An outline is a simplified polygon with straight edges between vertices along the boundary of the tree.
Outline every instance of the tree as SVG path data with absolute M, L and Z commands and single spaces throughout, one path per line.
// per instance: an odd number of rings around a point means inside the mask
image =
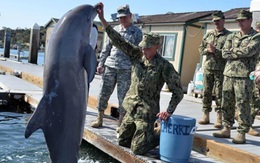
M 30 37 L 31 29 L 27 28 L 24 29 L 18 28 L 14 30 L 12 30 L 11 43 L 11 47 L 12 47 L 17 44 L 25 45 L 29 45 L 30 41 Z M 46 32 L 46 28 L 45 30 L 44 26 L 40 26 L 40 37 L 39 46 L 40 48 L 42 44 L 45 47 Z M 4 40 L 4 34 L 6 29 L 11 29 L 3 26 L 1 31 L 0 29 L 0 41 L 3 40 Z M 25 48 L 29 48 L 27 47 L 22 47 Z

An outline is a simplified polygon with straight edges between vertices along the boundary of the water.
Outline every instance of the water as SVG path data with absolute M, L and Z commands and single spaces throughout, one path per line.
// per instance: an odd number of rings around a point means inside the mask
M 37 64 L 39 65 L 43 65 L 44 61 L 44 52 L 40 51 L 38 53 Z M 21 59 L 21 62 L 28 63 L 28 59 L 29 53 L 28 51 L 21 51 L 20 53 L 20 57 L 23 57 L 27 59 Z M 12 49 L 10 49 L 10 59 L 17 60 L 15 61 L 19 60 L 17 58 L 13 58 L 12 55 L 18 55 L 18 50 Z M 4 53 L 4 49 L 2 48 L 0 48 L 0 54 L 3 54 Z
M 42 130 L 38 130 L 35 132 L 27 139 L 24 138 L 24 134 L 26 126 L 27 121 L 31 114 L 24 114 L 9 112 L 1 112 L 1 107 L 0 110 L 0 162 L 3 163 L 50 163 L 49 155 L 47 147 Z M 79 163 L 117 163 L 119 162 L 90 144 L 83 140 L 81 147 L 80 152 L 80 158 Z
M 10 112 L 4 112 L 0 105 L 0 163 L 50 163 L 49 155 L 47 147 L 42 130 L 38 130 L 35 132 L 27 139 L 24 138 L 24 134 L 26 126 L 27 121 L 31 114 L 22 114 Z M 79 163 L 119 163 L 119 162 L 100 150 L 94 146 L 83 140 L 80 151 L 80 156 Z M 44 52 L 38 52 L 38 56 L 37 63 L 39 65 L 43 65 L 44 61 Z M 29 55 L 28 51 L 24 51 L 20 53 L 20 57 L 28 57 Z M 10 54 L 17 55 L 18 51 L 14 49 L 10 49 Z M 0 47 L 0 54 L 4 54 L 4 49 Z M 22 59 L 21 62 L 28 63 L 28 59 Z M 11 58 L 9 59 L 17 60 L 17 58 Z

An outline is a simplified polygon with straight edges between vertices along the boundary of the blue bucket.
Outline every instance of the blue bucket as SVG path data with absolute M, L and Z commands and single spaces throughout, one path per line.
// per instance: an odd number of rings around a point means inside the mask
M 161 123 L 161 127 L 160 142 L 159 149 L 160 159 L 167 162 L 180 163 L 187 163 L 190 157 L 192 146 L 193 144 L 194 134 L 196 131 L 196 119 L 189 117 L 177 115 L 171 115 L 173 116 L 169 117 L 167 121 L 162 121 Z

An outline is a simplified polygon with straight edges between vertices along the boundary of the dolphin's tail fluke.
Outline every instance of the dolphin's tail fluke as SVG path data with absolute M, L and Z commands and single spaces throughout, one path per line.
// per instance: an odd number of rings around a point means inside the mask
M 42 128 L 44 122 L 44 118 L 46 114 L 46 98 L 44 98 L 44 95 L 43 97 L 38 105 L 37 109 L 34 112 L 30 119 L 25 131 L 25 138 L 31 137 L 30 136 L 31 134 L 40 128 Z

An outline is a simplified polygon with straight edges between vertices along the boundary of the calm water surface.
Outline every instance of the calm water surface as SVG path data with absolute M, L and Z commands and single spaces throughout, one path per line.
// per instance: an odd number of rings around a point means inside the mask
M 49 163 L 50 161 L 47 146 L 45 142 L 44 137 L 42 130 L 38 130 L 35 132 L 27 139 L 24 138 L 24 134 L 26 126 L 27 121 L 31 114 L 22 114 L 10 112 L 0 112 L 0 162 L 3 163 Z M 81 147 L 80 152 L 80 158 L 79 163 L 117 163 L 119 162 L 90 144 L 83 140 Z
M 43 65 L 44 61 L 44 52 L 40 52 L 39 50 L 38 54 L 37 63 L 39 65 Z M 18 55 L 18 50 L 12 49 L 10 49 L 10 59 L 16 60 L 16 61 L 19 59 L 11 57 L 11 55 Z M 20 57 L 27 57 L 29 56 L 29 52 L 27 51 L 23 51 L 21 52 L 20 53 Z M 28 63 L 28 59 L 21 59 L 21 62 Z M 3 54 L 4 53 L 4 49 L 2 48 L 0 48 L 0 54 Z

